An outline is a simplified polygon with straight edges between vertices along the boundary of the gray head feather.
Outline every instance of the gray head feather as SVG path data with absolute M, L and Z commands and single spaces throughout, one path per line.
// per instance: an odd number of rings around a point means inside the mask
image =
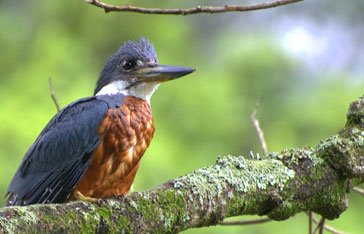
M 122 65 L 123 61 L 128 60 L 133 61 L 140 60 L 146 64 L 151 63 L 158 65 L 158 61 L 156 53 L 152 44 L 147 38 L 141 37 L 138 41 L 134 41 L 130 40 L 124 43 L 111 57 L 107 62 L 104 67 L 100 75 L 94 94 L 101 90 L 101 88 L 115 80 L 119 79 L 124 74 L 120 70 L 120 66 Z

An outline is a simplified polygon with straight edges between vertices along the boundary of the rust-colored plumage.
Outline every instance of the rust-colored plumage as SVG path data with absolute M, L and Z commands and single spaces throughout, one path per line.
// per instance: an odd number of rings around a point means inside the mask
M 87 197 L 104 198 L 116 195 L 124 194 L 128 192 L 133 181 L 139 165 L 140 160 L 151 141 L 154 131 L 154 125 L 151 110 L 149 104 L 144 100 L 130 96 L 125 98 L 123 105 L 118 108 L 109 110 L 98 131 L 101 138 L 100 144 L 92 155 L 92 162 L 85 174 L 75 188 L 73 194 L 79 192 Z

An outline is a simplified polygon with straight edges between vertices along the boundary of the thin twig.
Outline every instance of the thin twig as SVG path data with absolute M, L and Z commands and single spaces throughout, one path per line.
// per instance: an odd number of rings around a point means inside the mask
M 324 229 L 325 229 L 333 234 L 346 234 L 348 233 L 338 230 L 331 226 L 326 224 L 324 224 Z M 318 220 L 313 214 L 312 217 L 312 222 L 318 224 L 322 221 L 320 220 Z M 316 232 L 318 227 L 320 226 L 318 225 L 314 231 L 313 233 L 315 233 Z
M 320 217 L 322 218 L 317 222 L 314 222 L 318 224 L 317 225 L 313 232 L 313 234 L 314 234 L 320 229 L 322 224 L 325 222 L 325 218 L 324 217 Z
M 51 77 L 49 77 L 49 82 L 50 94 L 53 101 L 56 107 L 58 113 L 60 110 L 60 106 L 56 96 L 53 84 Z
M 359 194 L 363 196 L 364 196 L 364 189 L 363 189 L 359 187 L 354 187 L 353 190 L 354 191 Z
M 146 14 L 160 14 L 181 15 L 185 15 L 203 13 L 208 13 L 213 14 L 213 13 L 236 12 L 251 11 L 271 8 L 298 2 L 304 0 L 280 0 L 249 5 L 235 5 L 213 6 L 198 6 L 190 8 L 172 8 L 168 9 L 154 8 L 149 8 L 139 7 L 131 5 L 122 5 L 118 6 L 105 3 L 98 0 L 84 0 L 88 3 L 97 7 L 104 9 L 105 13 L 112 12 L 134 12 Z
M 225 221 L 218 224 L 221 225 L 226 226 L 239 225 L 244 225 L 259 224 L 268 222 L 273 220 L 266 218 L 261 218 L 259 219 L 247 220 L 231 221 Z
M 319 234 L 323 234 L 323 230 L 324 232 L 326 218 L 322 218 L 318 226 L 319 226 Z
M 309 220 L 309 234 L 312 234 L 312 221 L 313 215 L 312 211 L 310 211 L 308 212 Z
M 255 128 L 261 145 L 263 153 L 266 155 L 268 154 L 268 150 L 266 142 L 264 137 L 264 133 L 260 125 L 260 123 L 256 116 L 257 111 L 259 108 L 261 101 L 260 99 L 256 104 L 256 106 L 253 112 L 250 117 L 253 124 Z

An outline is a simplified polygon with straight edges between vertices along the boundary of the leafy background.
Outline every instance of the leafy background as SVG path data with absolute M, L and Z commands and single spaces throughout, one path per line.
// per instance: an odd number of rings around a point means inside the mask
M 256 134 L 249 119 L 257 101 L 263 99 L 258 113 L 270 151 L 279 151 L 287 147 L 315 146 L 319 141 L 338 131 L 345 123 L 345 114 L 349 103 L 363 93 L 363 42 L 364 31 L 362 27 L 364 2 L 358 0 L 333 2 L 328 0 L 310 1 L 273 9 L 246 13 L 231 13 L 215 15 L 169 16 L 144 15 L 129 13 L 115 13 L 105 14 L 102 10 L 86 4 L 82 1 L 22 1 L 1 0 L 0 6 L 0 197 L 4 196 L 8 185 L 24 154 L 47 122 L 57 112 L 49 96 L 48 77 L 52 78 L 58 98 L 62 106 L 72 101 L 92 94 L 98 74 L 108 57 L 126 40 L 147 36 L 154 44 L 161 63 L 195 67 L 198 71 L 185 78 L 164 84 L 153 97 L 152 104 L 156 127 L 155 137 L 143 159 L 134 184 L 134 191 L 150 189 L 168 180 L 190 172 L 197 168 L 213 164 L 218 155 L 247 155 L 250 151 L 261 152 Z M 307 215 L 299 214 L 287 221 L 240 227 L 213 227 L 188 230 L 183 233 L 307 233 Z M 364 205 L 363 199 L 358 195 L 350 193 L 350 208 L 338 220 L 328 222 L 339 229 L 354 233 L 361 233 L 361 216 Z M 194 5 L 194 1 L 134 1 L 138 5 L 168 7 L 185 7 Z M 199 1 L 199 5 L 214 4 L 219 2 Z

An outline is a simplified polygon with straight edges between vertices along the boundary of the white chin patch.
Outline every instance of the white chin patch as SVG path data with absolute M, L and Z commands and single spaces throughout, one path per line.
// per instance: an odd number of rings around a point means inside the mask
M 141 83 L 137 85 L 130 88 L 129 87 L 128 94 L 129 95 L 133 96 L 146 100 L 149 104 L 150 102 L 151 97 L 156 90 L 160 84 L 159 82 L 144 82 L 146 83 Z
M 115 81 L 103 87 L 96 95 L 96 96 L 100 95 L 104 95 L 123 94 L 127 96 L 133 96 L 146 100 L 149 104 L 150 102 L 151 97 L 160 84 L 159 82 L 144 82 L 128 88 L 129 84 L 128 82 L 122 81 Z

